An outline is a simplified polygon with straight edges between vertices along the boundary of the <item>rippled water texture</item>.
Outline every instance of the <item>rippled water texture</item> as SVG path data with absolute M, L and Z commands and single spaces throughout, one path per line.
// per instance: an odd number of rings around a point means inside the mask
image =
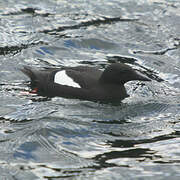
M 180 176 L 180 4 L 179 0 L 140 0 L 136 1 L 130 0 L 98 0 L 94 1 L 80 0 L 76 1 L 50 0 L 37 1 L 9 0 L 1 0 L 0 5 L 0 140 L 0 179 L 12 179 L 25 180 L 46 179 L 50 180 L 61 179 L 88 179 L 92 180 L 117 179 L 168 179 L 179 180 Z M 107 65 L 114 62 L 126 63 L 145 74 L 152 79 L 152 82 L 128 82 L 126 87 L 130 96 L 120 103 L 112 104 L 104 104 L 74 99 L 56 98 L 50 99 L 38 96 L 29 96 L 21 93 L 28 90 L 28 79 L 19 70 L 24 64 L 36 67 L 53 67 L 87 65 L 103 69 Z

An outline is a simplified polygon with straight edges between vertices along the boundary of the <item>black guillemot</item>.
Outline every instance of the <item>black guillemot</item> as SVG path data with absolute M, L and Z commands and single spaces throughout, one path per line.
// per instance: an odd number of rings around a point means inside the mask
M 110 65 L 103 71 L 93 67 L 85 66 L 70 67 L 56 68 L 42 69 L 40 70 L 32 68 L 28 66 L 25 66 L 20 70 L 31 79 L 31 85 L 32 91 L 30 91 L 39 95 L 50 97 L 54 97 L 56 96 L 68 98 L 75 98 L 84 100 L 97 101 L 113 101 L 122 100 L 129 96 L 126 91 L 124 84 L 129 81 L 135 80 L 146 81 L 150 81 L 150 79 L 133 69 L 129 66 L 125 64 L 121 63 L 114 63 Z

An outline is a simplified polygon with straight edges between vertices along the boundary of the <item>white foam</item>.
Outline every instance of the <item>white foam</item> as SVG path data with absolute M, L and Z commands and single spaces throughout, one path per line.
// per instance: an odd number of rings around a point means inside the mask
M 55 74 L 54 81 L 56 83 L 62 85 L 70 86 L 73 87 L 80 88 L 80 85 L 75 82 L 74 81 L 72 78 L 67 75 L 65 70 L 61 71 L 59 71 Z

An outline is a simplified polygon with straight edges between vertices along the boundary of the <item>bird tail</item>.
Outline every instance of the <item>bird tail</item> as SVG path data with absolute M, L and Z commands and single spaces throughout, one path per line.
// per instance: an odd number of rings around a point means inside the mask
M 24 74 L 30 78 L 31 82 L 30 86 L 32 87 L 30 88 L 36 88 L 37 87 L 38 77 L 38 71 L 29 66 L 22 66 L 24 67 L 19 70 L 24 73 Z
M 22 66 L 24 67 L 19 70 L 21 71 L 27 76 L 31 79 L 31 81 L 35 80 L 36 78 L 35 72 L 32 72 L 35 70 L 32 70 L 32 68 L 28 66 Z

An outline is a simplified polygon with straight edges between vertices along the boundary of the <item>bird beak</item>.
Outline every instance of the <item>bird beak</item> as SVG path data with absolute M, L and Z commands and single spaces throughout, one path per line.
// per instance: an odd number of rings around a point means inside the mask
M 135 73 L 134 80 L 147 81 L 151 81 L 151 79 L 146 76 L 142 74 L 138 71 L 135 71 Z

